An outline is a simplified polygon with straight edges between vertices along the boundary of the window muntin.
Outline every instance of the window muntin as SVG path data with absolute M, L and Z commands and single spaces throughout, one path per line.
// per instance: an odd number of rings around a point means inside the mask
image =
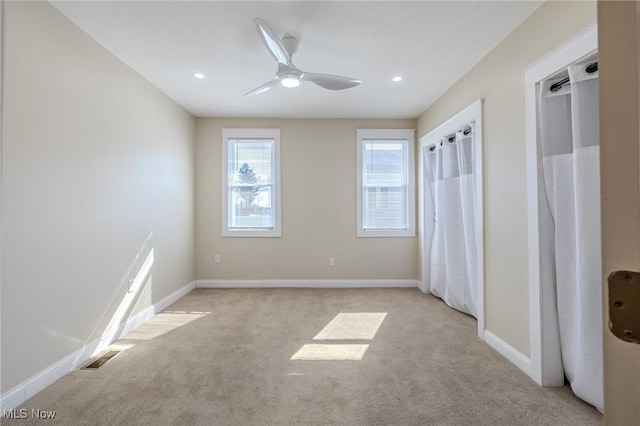
M 280 236 L 279 157 L 279 129 L 223 129 L 223 199 L 223 236 Z

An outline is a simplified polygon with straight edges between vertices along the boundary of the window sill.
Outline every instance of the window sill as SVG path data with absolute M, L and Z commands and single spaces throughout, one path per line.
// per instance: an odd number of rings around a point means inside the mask
M 222 230 L 222 237 L 238 237 L 242 238 L 246 237 L 259 238 L 263 237 L 272 238 L 281 238 L 281 231 L 277 230 L 260 231 L 258 230 L 248 230 L 244 231 L 236 230 Z
M 411 230 L 396 231 L 388 230 L 358 230 L 357 235 L 358 238 L 366 238 L 373 237 L 380 238 L 378 237 L 389 238 L 407 238 L 416 237 L 415 231 Z

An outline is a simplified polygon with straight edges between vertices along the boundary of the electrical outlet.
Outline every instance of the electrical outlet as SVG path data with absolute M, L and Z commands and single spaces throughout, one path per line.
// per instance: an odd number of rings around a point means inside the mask
M 331 266 L 335 266 L 335 258 L 331 257 L 330 257 L 329 261 L 329 265 Z
M 215 263 L 219 263 L 221 262 L 221 258 L 220 255 L 216 254 L 214 257 L 214 261 Z

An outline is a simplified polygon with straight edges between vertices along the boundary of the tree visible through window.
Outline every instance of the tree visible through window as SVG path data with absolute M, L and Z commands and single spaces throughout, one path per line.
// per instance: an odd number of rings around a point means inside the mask
M 256 185 L 251 186 L 245 186 L 239 187 L 239 191 L 238 194 L 244 202 L 244 208 L 253 207 L 253 203 L 257 196 L 259 191 L 260 191 L 260 187 Z M 249 185 L 257 183 L 258 179 L 253 170 L 246 162 L 243 163 L 238 172 L 239 180 L 241 184 L 249 184 Z

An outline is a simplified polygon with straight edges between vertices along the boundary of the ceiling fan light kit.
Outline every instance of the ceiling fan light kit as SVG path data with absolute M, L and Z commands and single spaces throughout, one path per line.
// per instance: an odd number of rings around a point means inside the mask
M 280 39 L 272 29 L 261 18 L 255 18 L 254 20 L 258 34 L 270 53 L 278 63 L 278 71 L 273 79 L 246 93 L 245 96 L 251 96 L 263 93 L 279 83 L 285 87 L 290 88 L 298 87 L 302 81 L 310 81 L 323 88 L 331 90 L 342 90 L 357 86 L 361 83 L 361 80 L 341 76 L 311 73 L 304 72 L 295 66 L 292 61 L 292 55 L 297 51 L 298 45 L 298 41 L 295 37 L 288 35 Z
M 285 87 L 290 88 L 294 88 L 299 86 L 300 84 L 300 80 L 297 76 L 293 75 L 285 75 L 280 79 L 280 83 Z

